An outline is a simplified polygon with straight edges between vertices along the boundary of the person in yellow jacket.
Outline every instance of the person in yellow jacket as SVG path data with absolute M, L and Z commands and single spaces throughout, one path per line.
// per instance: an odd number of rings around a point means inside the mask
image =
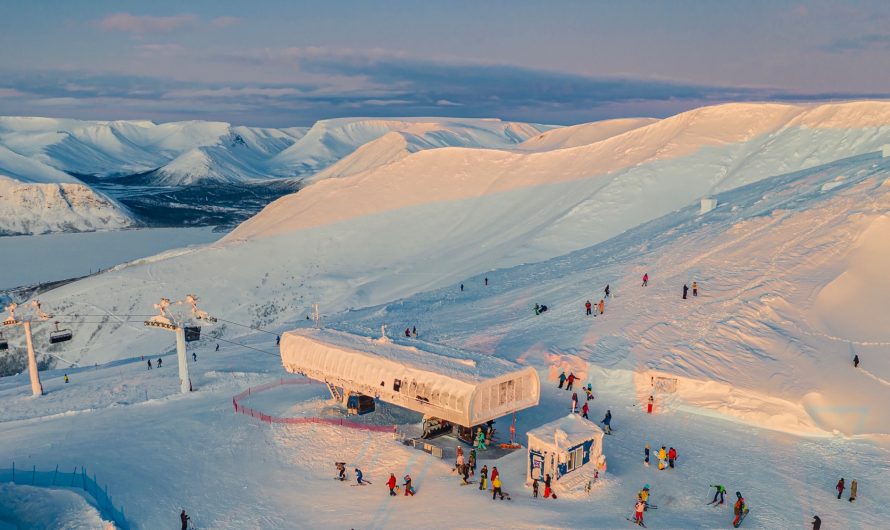
M 493 491 L 493 495 L 492 497 L 493 501 L 497 496 L 500 496 L 500 499 L 503 500 L 504 496 L 501 489 L 502 484 L 499 475 L 492 480 Z
M 696 297 L 698 296 L 697 282 L 693 280 L 692 285 L 693 296 Z
M 659 462 L 658 469 L 660 470 L 664 470 L 666 466 L 667 455 L 665 446 L 662 446 L 658 453 Z

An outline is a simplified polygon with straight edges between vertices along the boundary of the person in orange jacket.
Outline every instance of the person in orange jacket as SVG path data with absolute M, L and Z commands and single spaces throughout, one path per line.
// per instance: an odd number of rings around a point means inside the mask
M 599 303 L 599 312 L 601 315 L 604 314 L 604 301 L 602 298 Z

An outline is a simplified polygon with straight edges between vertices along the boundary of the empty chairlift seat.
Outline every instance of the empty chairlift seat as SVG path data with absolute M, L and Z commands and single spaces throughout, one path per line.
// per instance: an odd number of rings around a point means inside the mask
M 0 351 L 3 351 L 8 350 L 8 341 L 3 336 L 2 332 L 0 332 Z
M 191 342 L 200 340 L 201 328 L 200 326 L 186 326 L 184 328 L 185 342 Z
M 50 333 L 50 343 L 53 344 L 70 341 L 72 339 L 73 335 L 70 329 L 59 329 L 58 324 L 60 323 L 55 322 L 56 329 Z

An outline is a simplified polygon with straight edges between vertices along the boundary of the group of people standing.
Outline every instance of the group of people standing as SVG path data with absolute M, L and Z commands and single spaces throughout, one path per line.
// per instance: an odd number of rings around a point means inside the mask
M 677 451 L 672 446 L 667 450 L 665 446 L 661 446 L 660 450 L 658 451 L 656 455 L 658 459 L 658 469 L 663 470 L 667 468 L 675 468 L 675 462 L 678 457 Z M 646 444 L 644 451 L 644 465 L 649 468 L 650 462 L 651 450 L 649 444 Z

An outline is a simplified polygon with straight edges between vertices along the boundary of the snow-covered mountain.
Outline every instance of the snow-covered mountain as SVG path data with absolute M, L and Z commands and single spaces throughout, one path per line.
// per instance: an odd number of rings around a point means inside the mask
M 0 174 L 20 183 L 6 183 L 1 219 L 13 221 L 0 221 L 0 233 L 28 233 L 64 230 L 113 229 L 148 220 L 166 201 L 181 212 L 196 207 L 194 191 L 158 199 L 144 190 L 154 188 L 194 188 L 204 200 L 202 187 L 213 183 L 216 194 L 206 207 L 212 210 L 238 209 L 238 196 L 252 197 L 246 211 L 256 211 L 255 202 L 272 199 L 296 189 L 298 180 L 330 166 L 365 144 L 395 131 L 405 131 L 406 144 L 397 148 L 384 144 L 368 150 L 336 172 L 363 170 L 416 150 L 453 145 L 477 147 L 509 147 L 549 129 L 544 126 L 479 119 L 341 119 L 320 122 L 313 127 L 276 129 L 233 126 L 227 123 L 194 121 L 157 124 L 145 121 L 87 121 L 21 117 L 0 117 Z M 92 211 L 81 209 L 82 200 L 63 208 L 58 201 L 46 200 L 35 209 L 37 199 L 53 194 L 47 186 L 26 185 L 23 192 L 21 182 L 66 183 L 78 186 L 77 195 L 91 197 Z M 16 193 L 27 193 L 31 198 L 27 205 L 15 202 Z M 185 222 L 200 223 L 200 215 Z M 253 194 L 243 187 L 258 186 Z

